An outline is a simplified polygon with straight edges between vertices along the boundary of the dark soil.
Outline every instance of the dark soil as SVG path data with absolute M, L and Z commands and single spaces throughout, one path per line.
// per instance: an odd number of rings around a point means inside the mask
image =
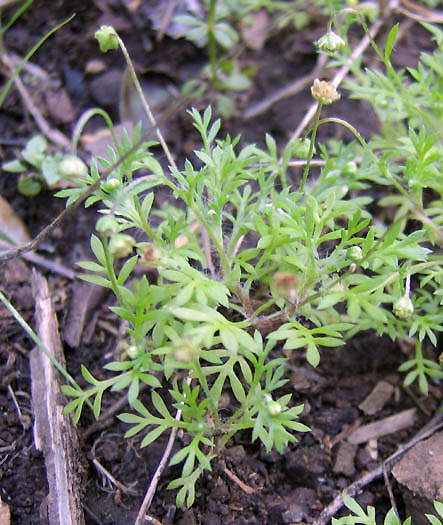
M 175 493 L 165 488 L 178 472 L 173 468 L 165 471 L 149 512 L 164 524 L 270 524 L 312 522 L 335 495 L 360 475 L 373 468 L 425 424 L 442 399 L 439 385 L 432 386 L 427 400 L 414 388 L 403 390 L 397 369 L 411 349 L 399 347 L 397 343 L 370 332 L 353 339 L 344 348 L 324 350 L 319 368 L 313 371 L 298 352 L 288 356 L 291 379 L 283 390 L 292 394 L 294 403 L 304 403 L 305 409 L 301 421 L 312 429 L 284 451 L 267 453 L 256 443 L 251 445 L 249 432 L 238 436 L 210 472 L 199 481 L 195 505 L 189 510 L 175 508 Z M 157 2 L 143 2 L 136 13 L 123 7 L 131 2 L 108 0 L 86 2 L 60 1 L 52 2 L 37 1 L 4 36 L 7 50 L 23 56 L 47 30 L 76 11 L 76 18 L 50 38 L 31 60 L 49 75 L 49 89 L 29 88 L 37 105 L 50 124 L 70 137 L 78 117 L 88 108 L 101 104 L 118 121 L 119 86 L 125 66 L 118 52 L 101 55 L 92 34 L 102 23 L 112 23 L 120 33 L 140 71 L 152 71 L 179 84 L 192 69 L 197 70 L 204 60 L 203 52 L 187 42 L 166 37 L 158 42 L 149 15 Z M 40 507 L 47 493 L 44 457 L 34 448 L 28 355 L 33 345 L 6 309 L 0 305 L 0 497 L 10 507 L 12 524 L 41 524 Z M 133 524 L 151 477 L 163 452 L 166 438 L 143 450 L 139 445 L 143 436 L 125 440 L 125 426 L 114 417 L 97 430 L 92 415 L 85 411 L 78 428 L 83 454 L 78 463 L 87 465 L 83 506 L 87 524 Z M 261 143 L 267 131 L 282 145 L 300 121 L 311 102 L 309 90 L 278 103 L 263 115 L 248 121 L 240 119 L 243 109 L 311 71 L 317 58 L 311 42 L 324 32 L 326 20 L 317 16 L 305 30 L 279 32 L 270 38 L 262 51 L 245 51 L 244 58 L 259 71 L 250 92 L 238 97 L 239 117 L 225 123 L 225 129 L 234 135 L 241 132 L 243 142 Z M 78 379 L 81 362 L 97 377 L 103 377 L 102 367 L 118 344 L 118 323 L 108 310 L 111 299 L 106 296 L 100 300 L 86 326 L 79 347 L 64 346 L 69 371 Z M 337 457 L 343 435 L 358 419 L 363 423 L 384 417 L 424 403 L 414 426 L 379 439 L 375 457 L 366 445 L 360 445 L 344 467 L 337 467 Z M 79 209 L 51 234 L 39 253 L 72 269 L 76 261 L 89 256 L 89 239 L 97 218 L 95 210 Z M 16 191 L 16 177 L 2 172 L 0 192 L 26 224 L 31 235 L 35 235 L 63 209 L 64 203 L 46 191 L 33 199 L 25 198 Z M 0 162 L 10 159 L 37 130 L 17 91 L 12 89 L 3 107 L 0 122 Z M 2 289 L 27 321 L 33 326 L 34 303 L 30 287 L 30 264 L 16 259 L 0 266 Z M 62 338 L 69 329 L 69 315 L 79 283 L 46 271 L 59 319 Z M 378 129 L 376 118 L 367 105 L 344 98 L 333 110 L 335 115 L 348 116 L 366 137 Z M 179 164 L 198 145 L 182 106 L 169 137 Z M 415 65 L 419 52 L 430 45 L 428 37 L 416 24 L 397 47 L 394 59 L 403 66 Z M 357 407 L 382 378 L 395 386 L 391 400 L 374 416 L 365 416 Z M 382 479 L 367 486 L 357 499 L 362 505 L 376 505 L 381 512 L 391 507 Z M 96 459 L 130 492 L 114 486 L 95 469 L 91 459 Z M 249 496 L 223 472 L 225 466 L 256 492 Z M 85 73 L 92 58 L 102 61 L 102 73 Z M 104 411 L 120 398 L 114 394 L 103 398 Z M 95 121 L 87 130 L 94 133 L 98 125 Z M 322 133 L 334 133 L 332 126 Z

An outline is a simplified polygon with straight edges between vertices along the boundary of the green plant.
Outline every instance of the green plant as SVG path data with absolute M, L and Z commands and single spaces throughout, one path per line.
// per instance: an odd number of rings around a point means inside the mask
M 4 171 L 22 174 L 18 182 L 18 188 L 21 193 L 27 196 L 34 196 L 41 192 L 42 187 L 55 187 L 61 179 L 70 177 L 73 170 L 80 170 L 84 175 L 87 169 L 80 159 L 75 159 L 58 153 L 54 155 L 46 155 L 47 141 L 42 135 L 37 135 L 29 140 L 21 153 L 21 159 L 16 159 L 5 163 L 1 166 Z M 75 15 L 73 15 L 55 27 L 47 33 L 35 44 L 16 68 L 10 71 L 10 77 L 2 89 L 0 95 L 0 109 L 15 79 L 25 64 L 48 38 L 67 23 L 72 20 Z M 0 52 L 4 57 L 8 66 L 10 64 L 5 53 L 3 41 L 4 34 L 32 4 L 34 0 L 26 0 L 16 11 L 4 26 L 0 25 Z
M 87 171 L 87 166 L 77 157 L 73 155 L 68 155 L 58 152 L 53 155 L 47 153 L 47 141 L 43 135 L 36 135 L 28 141 L 25 147 L 21 152 L 20 159 L 16 159 L 3 163 L 2 168 L 5 172 L 19 173 L 18 188 L 21 193 L 27 196 L 36 196 L 44 187 L 50 189 L 58 186 L 62 180 L 68 180 L 73 176 L 82 177 L 86 175 Z
M 331 24 L 336 10 L 346 7 L 347 3 L 343 0 L 316 0 L 308 3 L 300 0 L 290 2 L 263 0 L 230 0 L 222 2 L 215 0 L 206 0 L 206 13 L 198 14 L 191 10 L 186 14 L 176 16 L 175 21 L 187 26 L 186 38 L 200 47 L 207 47 L 209 63 L 202 71 L 199 77 L 188 80 L 182 87 L 183 94 L 190 99 L 200 98 L 207 92 L 211 93 L 211 101 L 215 106 L 216 112 L 227 119 L 235 115 L 235 93 L 247 90 L 250 86 L 254 68 L 248 69 L 242 68 L 240 58 L 240 35 L 237 27 L 240 22 L 245 26 L 255 23 L 254 13 L 263 10 L 275 16 L 272 25 L 280 30 L 289 25 L 299 29 L 305 27 L 311 19 L 328 12 L 331 16 Z
M 183 94 L 191 99 L 201 97 L 208 89 L 215 90 L 215 102 L 218 113 L 226 117 L 232 117 L 235 111 L 235 106 L 231 93 L 246 90 L 251 86 L 250 73 L 241 70 L 239 62 L 228 57 L 219 54 L 218 49 L 221 48 L 226 52 L 232 51 L 240 39 L 238 33 L 230 21 L 238 6 L 236 1 L 221 2 L 214 0 L 207 0 L 207 18 L 203 19 L 191 13 L 174 17 L 177 21 L 189 27 L 185 37 L 201 47 L 208 47 L 209 66 L 203 69 L 201 76 L 187 81 L 182 88 Z
M 363 161 L 358 172 L 369 182 L 386 188 L 378 203 L 383 213 L 393 213 L 393 220 L 400 222 L 402 230 L 407 230 L 412 221 L 421 222 L 430 246 L 436 247 L 427 262 L 412 264 L 408 271 L 418 287 L 416 301 L 428 305 L 409 327 L 408 336 L 419 335 L 415 346 L 416 356 L 401 367 L 402 371 L 410 370 L 405 380 L 407 384 L 418 378 L 421 391 L 427 392 L 428 387 L 426 377 L 441 377 L 441 367 L 432 360 L 423 359 L 423 343 L 426 337 L 435 347 L 439 345 L 434 331 L 441 331 L 442 318 L 441 307 L 442 257 L 440 249 L 443 245 L 442 228 L 443 221 L 442 134 L 443 111 L 441 91 L 443 86 L 443 32 L 437 27 L 423 22 L 424 27 L 432 34 L 437 47 L 432 54 L 422 53 L 417 67 L 404 70 L 395 70 L 391 63 L 390 56 L 394 48 L 398 25 L 394 26 L 389 35 L 384 53 L 372 39 L 373 48 L 386 67 L 383 71 L 361 70 L 359 61 L 354 61 L 351 66 L 352 76 L 345 82 L 345 86 L 350 92 L 352 98 L 368 100 L 374 108 L 381 123 L 381 134 L 373 136 L 368 145 L 354 146 L 354 156 L 362 155 Z M 337 50 L 334 65 L 341 64 L 350 57 L 350 51 L 348 47 L 343 51 Z M 380 178 L 369 157 L 376 158 L 380 159 L 379 166 L 389 177 Z M 362 21 L 367 31 L 364 21 L 359 13 L 357 20 Z
M 377 525 L 376 516 L 374 507 L 368 506 L 366 513 L 364 510 L 354 499 L 344 494 L 343 499 L 346 507 L 354 513 L 353 515 L 349 515 L 341 518 L 340 519 L 332 518 L 332 525 L 354 525 L 358 524 L 369 525 Z M 411 518 L 408 518 L 402 522 L 400 520 L 396 515 L 393 509 L 391 508 L 386 515 L 384 519 L 384 525 L 411 525 Z M 441 525 L 442 523 L 438 517 L 430 514 L 425 515 L 431 525 Z M 434 507 L 438 515 L 443 519 L 443 503 L 436 501 L 434 503 Z
M 174 172 L 175 182 L 165 175 L 160 165 L 144 147 L 140 147 L 127 164 L 113 174 L 88 203 L 99 200 L 106 204 L 104 216 L 96 225 L 102 237 L 93 236 L 91 245 L 98 262 L 79 263 L 82 268 L 96 273 L 83 276 L 89 281 L 111 288 L 119 300 L 119 305 L 112 310 L 131 325 L 125 359 L 111 363 L 105 367 L 120 374 L 99 382 L 83 367 L 83 377 L 93 386 L 85 392 L 68 386 L 64 388 L 65 393 L 75 398 L 65 408 L 66 413 L 75 410 L 77 421 L 85 401 L 94 397 L 94 414 L 99 416 L 102 393 L 108 388 L 115 390 L 128 388 L 128 400 L 140 415 L 122 414 L 121 419 L 134 425 L 127 435 L 133 435 L 148 427 L 154 427 L 143 439 L 142 446 L 147 445 L 165 431 L 173 427 L 185 429 L 192 442 L 173 457 L 172 464 L 185 460 L 181 478 L 170 486 L 179 486 L 178 503 L 193 504 L 194 486 L 203 468 L 210 469 L 210 461 L 217 456 L 231 437 L 240 430 L 252 428 L 254 440 L 259 438 L 269 451 L 274 445 L 281 452 L 285 444 L 296 439 L 288 430 L 307 431 L 307 427 L 295 421 L 303 406 L 288 408 L 290 394 L 273 399 L 273 393 L 284 384 L 284 361 L 282 357 L 268 358 L 275 342 L 265 342 L 251 322 L 230 320 L 218 311 L 221 307 L 238 309 L 239 305 L 230 300 L 231 292 L 237 289 L 237 280 L 229 267 L 232 263 L 225 256 L 225 279 L 218 281 L 205 275 L 208 261 L 192 226 L 196 220 L 205 221 L 201 213 L 212 215 L 203 200 L 204 189 L 216 193 L 221 207 L 225 207 L 230 194 L 225 192 L 225 185 L 230 186 L 245 213 L 252 195 L 237 195 L 235 189 L 243 179 L 235 180 L 245 163 L 255 159 L 253 147 L 244 152 L 245 159 L 237 159 L 229 140 L 224 149 L 226 175 L 221 179 L 213 169 L 211 174 L 204 170 L 196 171 L 188 161 L 185 173 Z M 176 420 L 157 391 L 152 392 L 152 403 L 159 416 L 144 407 L 138 397 L 140 381 L 158 389 L 162 385 L 156 374 L 160 370 L 171 383 L 170 394 L 174 406 L 182 410 L 182 420 Z M 170 207 L 158 212 L 152 211 L 153 193 L 140 197 L 141 192 L 164 184 L 188 204 L 188 211 Z M 211 114 L 208 109 L 203 118 L 194 110 L 193 115 L 210 153 L 220 124 L 216 122 L 208 129 Z M 124 286 L 137 263 L 155 267 L 159 277 L 157 284 L 149 284 L 146 277 L 133 281 L 130 288 Z M 228 384 L 238 408 L 229 419 L 222 418 L 219 405 L 222 392 Z M 121 232 L 134 227 L 145 232 L 152 241 L 135 243 L 132 237 Z M 131 257 L 117 273 L 114 268 L 117 258 L 128 255 L 135 244 L 139 253 Z M 188 370 L 195 386 L 175 377 L 175 370 Z M 152 174 L 133 181 L 132 171 L 146 167 Z M 212 219 L 213 227 L 206 225 L 215 243 L 219 234 L 216 221 Z M 163 219 L 155 230 L 151 228 L 149 218 L 151 213 Z M 98 175 L 98 166 L 93 164 L 90 179 L 82 179 L 82 184 L 92 182 Z M 79 189 L 69 188 L 58 194 L 74 198 Z M 107 168 L 117 156 L 110 148 L 111 161 L 98 159 Z M 133 145 L 125 134 L 121 150 L 127 150 Z M 274 175 L 266 183 L 262 172 L 263 181 L 270 189 Z M 139 127 L 131 142 L 138 143 Z M 239 259 L 236 271 L 246 262 Z M 217 147 L 216 159 L 223 151 Z M 242 235 L 239 230 L 235 235 L 237 239 Z
M 252 430 L 252 440 L 260 439 L 269 451 L 274 445 L 280 452 L 297 437 L 291 432 L 309 430 L 297 420 L 303 406 L 290 407 L 290 395 L 281 390 L 284 385 L 285 360 L 277 341 L 287 350 L 305 349 L 308 362 L 313 366 L 319 365 L 322 348 L 336 347 L 363 330 L 373 329 L 394 339 L 415 340 L 417 358 L 404 364 L 408 384 L 418 377 L 420 388 L 426 392 L 428 377 L 443 378 L 443 370 L 420 353 L 426 340 L 435 345 L 443 324 L 441 297 L 442 255 L 432 253 L 432 245 L 443 237 L 438 216 L 419 198 L 430 183 L 424 175 L 412 189 L 399 175 L 400 168 L 394 155 L 379 155 L 373 143 L 366 143 L 350 122 L 334 118 L 321 119 L 321 106 L 338 100 L 339 95 L 331 83 L 315 81 L 311 92 L 319 102 L 310 141 L 303 138 L 287 145 L 280 161 L 275 140 L 267 134 L 265 150 L 249 144 L 239 149 L 239 137 L 218 138 L 221 120 L 212 121 L 212 109 L 189 111 L 203 144 L 196 152 L 197 164 L 187 160 L 181 170 L 172 162 L 167 173 L 150 150 L 152 142 L 141 143 L 140 127 L 108 149 L 108 158 L 98 158 L 84 177 L 74 177 L 79 187 L 62 190 L 58 195 L 73 201 L 100 178 L 100 167 L 111 170 L 108 177 L 85 203 L 101 203 L 101 215 L 90 245 L 97 261 L 79 263 L 86 280 L 112 290 L 118 302 L 111 310 L 129 325 L 124 355 L 104 367 L 115 374 L 98 380 L 83 366 L 82 373 L 90 388 L 64 387 L 65 394 L 73 398 L 63 410 L 74 413 L 77 422 L 85 402 L 91 401 L 96 418 L 100 413 L 102 396 L 106 389 L 127 390 L 129 404 L 137 413 L 120 414 L 120 420 L 132 425 L 126 436 L 145 433 L 141 446 L 147 446 L 169 429 L 182 429 L 187 437 L 181 449 L 172 457 L 171 464 L 183 463 L 181 475 L 169 488 L 178 488 L 177 503 L 192 505 L 199 476 L 223 450 L 230 439 L 239 431 Z M 326 146 L 318 144 L 326 163 L 317 179 L 308 181 L 317 128 L 329 123 L 345 126 L 357 139 L 356 143 Z M 390 206 L 399 205 L 391 225 L 372 214 L 386 204 L 372 189 L 377 185 L 392 193 Z M 295 154 L 305 158 L 306 166 L 299 188 L 293 188 L 288 180 L 288 165 Z M 176 202 L 153 210 L 154 193 L 161 187 L 169 188 Z M 99 31 L 105 49 L 123 45 L 114 31 Z M 395 38 L 395 27 L 381 56 L 387 68 Z M 155 269 L 155 278 L 136 277 L 135 267 Z M 150 400 L 142 402 L 139 395 L 140 382 L 151 386 Z M 436 142 L 415 132 L 409 136 L 431 149 Z M 229 396 L 232 412 L 226 417 L 220 403 L 224 392 Z M 404 148 L 404 154 L 411 162 L 417 158 L 416 149 Z M 422 229 L 410 229 L 412 218 L 424 224 Z M 181 412 L 181 419 L 171 413 L 171 406 Z M 437 150 L 430 161 L 441 161 Z M 414 289 L 414 281 L 422 283 L 420 289 Z

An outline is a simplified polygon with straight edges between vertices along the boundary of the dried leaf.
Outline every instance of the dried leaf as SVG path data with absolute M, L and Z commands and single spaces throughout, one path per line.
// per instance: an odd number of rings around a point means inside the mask
M 253 50 L 261 50 L 269 34 L 270 26 L 268 14 L 264 9 L 255 14 L 245 22 L 241 22 L 240 28 L 241 36 L 246 45 Z
M 6 240 L 10 243 L 20 245 L 30 241 L 30 237 L 24 224 L 20 218 L 16 214 L 8 202 L 0 195 L 0 239 Z

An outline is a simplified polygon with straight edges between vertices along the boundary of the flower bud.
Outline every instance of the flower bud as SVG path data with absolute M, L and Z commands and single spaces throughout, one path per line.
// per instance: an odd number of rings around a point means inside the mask
M 99 219 L 96 224 L 96 230 L 101 233 L 106 233 L 111 234 L 119 232 L 119 226 L 117 221 L 114 216 L 109 215 L 105 215 Z
M 109 250 L 112 255 L 116 258 L 122 258 L 126 257 L 132 253 L 135 241 L 130 235 L 118 233 L 113 236 L 110 241 L 109 246 Z
M 141 243 L 137 246 L 140 248 L 139 252 L 142 257 L 142 262 L 154 267 L 157 267 L 163 258 L 164 254 L 163 250 L 155 246 L 154 244 L 148 242 L 146 243 Z
M 410 317 L 414 311 L 414 307 L 411 299 L 406 295 L 404 295 L 396 301 L 393 305 L 393 312 L 396 317 L 400 319 L 406 319 Z
M 331 287 L 331 291 L 336 292 L 342 292 L 346 291 L 346 286 L 341 282 L 337 282 Z
M 297 291 L 298 279 L 296 275 L 291 273 L 278 273 L 274 275 L 274 284 L 278 292 L 284 297 L 291 303 L 295 303 L 297 300 Z
M 129 345 L 126 349 L 126 353 L 130 359 L 135 359 L 138 355 L 138 349 L 136 345 Z
M 184 339 L 173 345 L 173 356 L 175 360 L 179 362 L 188 364 L 198 359 L 199 354 L 199 350 L 190 340 Z
M 349 248 L 348 249 L 346 253 L 348 258 L 354 261 L 359 261 L 363 258 L 362 249 L 358 246 L 353 246 Z
M 349 162 L 345 164 L 344 169 L 347 172 L 352 174 L 356 174 L 357 172 L 357 165 L 355 161 L 349 161 Z
M 121 184 L 120 180 L 114 177 L 112 177 L 106 181 L 102 182 L 101 186 L 104 191 L 111 192 L 117 189 L 121 186 Z
M 295 140 L 290 144 L 290 150 L 292 155 L 299 158 L 304 159 L 308 157 L 309 152 L 311 143 L 310 139 L 303 139 L 299 138 Z M 315 153 L 315 146 L 313 150 Z
M 336 101 L 340 100 L 340 95 L 337 91 L 333 83 L 329 81 L 320 81 L 319 79 L 315 79 L 313 84 L 311 88 L 311 93 L 314 98 L 324 104 L 331 104 Z
M 345 41 L 338 35 L 334 31 L 329 31 L 318 40 L 314 43 L 320 50 L 333 52 L 339 50 L 345 46 Z
M 269 401 L 267 405 L 267 409 L 270 415 L 273 416 L 277 415 L 281 413 L 282 409 L 281 405 L 276 401 Z
M 98 40 L 101 52 L 106 52 L 110 50 L 116 49 L 119 45 L 116 31 L 112 26 L 102 25 L 99 30 L 96 31 L 94 36 Z
M 183 234 L 177 237 L 174 242 L 174 245 L 176 248 L 180 248 L 188 244 L 189 242 L 189 238 L 187 235 Z
M 86 177 L 88 173 L 88 169 L 86 165 L 79 157 L 72 155 L 65 155 L 61 161 L 58 166 L 58 170 L 59 174 L 62 178 L 77 177 Z

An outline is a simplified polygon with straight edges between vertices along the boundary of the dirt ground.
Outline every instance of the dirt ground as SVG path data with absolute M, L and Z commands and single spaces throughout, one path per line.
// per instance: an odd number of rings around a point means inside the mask
M 303 356 L 294 352 L 288 360 L 291 379 L 281 393 L 292 393 L 294 403 L 306 405 L 301 421 L 312 429 L 279 455 L 251 442 L 248 432 L 238 436 L 212 470 L 199 481 L 195 505 L 190 510 L 175 508 L 175 493 L 165 488 L 177 473 L 176 468 L 166 469 L 148 513 L 164 524 L 186 525 L 311 523 L 336 495 L 364 472 L 370 471 L 425 425 L 443 399 L 440 384 L 431 384 L 429 397 L 425 399 L 415 387 L 404 389 L 397 369 L 411 350 L 369 331 L 353 339 L 344 348 L 323 350 L 321 365 L 315 370 L 307 365 Z M 27 87 L 34 102 L 49 123 L 70 138 L 78 117 L 88 108 L 101 105 L 119 122 L 120 85 L 124 71 L 123 59 L 117 52 L 101 55 L 92 34 L 103 23 L 113 24 L 122 36 L 138 69 L 177 86 L 204 63 L 204 52 L 183 39 L 174 40 L 166 34 L 160 40 L 151 15 L 158 2 L 146 1 L 135 11 L 130 8 L 131 1 L 105 0 L 86 2 L 58 0 L 54 2 L 37 1 L 4 36 L 7 52 L 23 56 L 46 31 L 75 12 L 75 18 L 50 38 L 31 60 L 47 77 Z M 0 307 L 0 497 L 11 511 L 11 523 L 29 525 L 43 523 L 40 507 L 48 491 L 44 457 L 35 448 L 32 423 L 31 382 L 28 355 L 34 345 L 4 307 Z M 139 445 L 143 436 L 124 439 L 125 425 L 113 417 L 96 426 L 92 414 L 85 411 L 77 428 L 82 450 L 78 462 L 84 472 L 83 507 L 87 524 L 133 524 L 148 484 L 166 444 L 166 438 L 142 450 Z M 279 101 L 266 112 L 252 119 L 241 118 L 247 108 L 314 69 L 316 56 L 312 42 L 325 31 L 326 19 L 318 16 L 303 30 L 286 29 L 270 36 L 261 50 L 244 50 L 243 59 L 257 71 L 251 90 L 238 96 L 238 115 L 225 123 L 226 132 L 242 134 L 242 142 L 262 144 L 266 131 L 283 145 L 303 117 L 312 100 L 307 87 L 298 95 Z M 78 344 L 72 344 L 72 311 L 75 301 L 92 300 L 84 287 L 78 296 L 79 282 L 51 271 L 39 269 L 46 275 L 59 319 L 68 370 L 77 379 L 83 362 L 95 377 L 103 377 L 103 365 L 115 349 L 120 334 L 117 320 L 108 309 L 112 299 L 106 294 L 96 299 L 96 304 L 85 323 Z M 97 218 L 95 209 L 79 209 L 54 230 L 39 251 L 41 256 L 74 270 L 76 261 L 89 257 L 89 239 Z M 0 192 L 34 236 L 64 208 L 64 203 L 47 192 L 27 199 L 17 192 L 15 175 L 1 173 Z M 21 96 L 13 87 L 3 106 L 0 121 L 0 163 L 10 159 L 38 129 Z M 0 266 L 0 287 L 27 321 L 34 326 L 34 300 L 30 284 L 32 264 L 18 258 Z M 417 408 L 415 421 L 408 428 L 377 439 L 375 450 L 365 442 L 346 451 L 344 439 L 353 426 L 382 419 L 410 408 Z M 198 145 L 183 107 L 168 126 L 167 135 L 179 164 Z M 415 65 L 420 51 L 431 48 L 429 37 L 417 24 L 404 35 L 393 56 L 394 65 Z M 377 130 L 377 120 L 366 104 L 344 97 L 332 111 L 336 116 L 351 115 L 353 124 L 367 137 Z M 382 513 L 392 506 L 382 477 L 364 488 L 357 498 L 361 505 L 375 505 Z M 367 415 L 358 407 L 382 379 L 392 385 L 392 395 L 375 414 Z M 253 490 L 250 495 L 223 472 L 225 466 Z M 107 394 L 103 401 L 103 412 L 119 400 L 118 394 Z M 95 459 L 119 482 L 118 486 L 94 466 Z M 392 483 L 399 510 L 404 511 L 399 488 Z M 382 40 L 396 18 L 392 17 L 378 36 Z M 93 122 L 86 132 L 94 134 L 99 123 Z M 356 31 L 350 35 L 357 40 L 361 35 Z M 93 73 L 92 60 L 98 69 Z M 80 152 L 88 159 L 85 148 Z M 161 206 L 161 196 L 155 204 Z

